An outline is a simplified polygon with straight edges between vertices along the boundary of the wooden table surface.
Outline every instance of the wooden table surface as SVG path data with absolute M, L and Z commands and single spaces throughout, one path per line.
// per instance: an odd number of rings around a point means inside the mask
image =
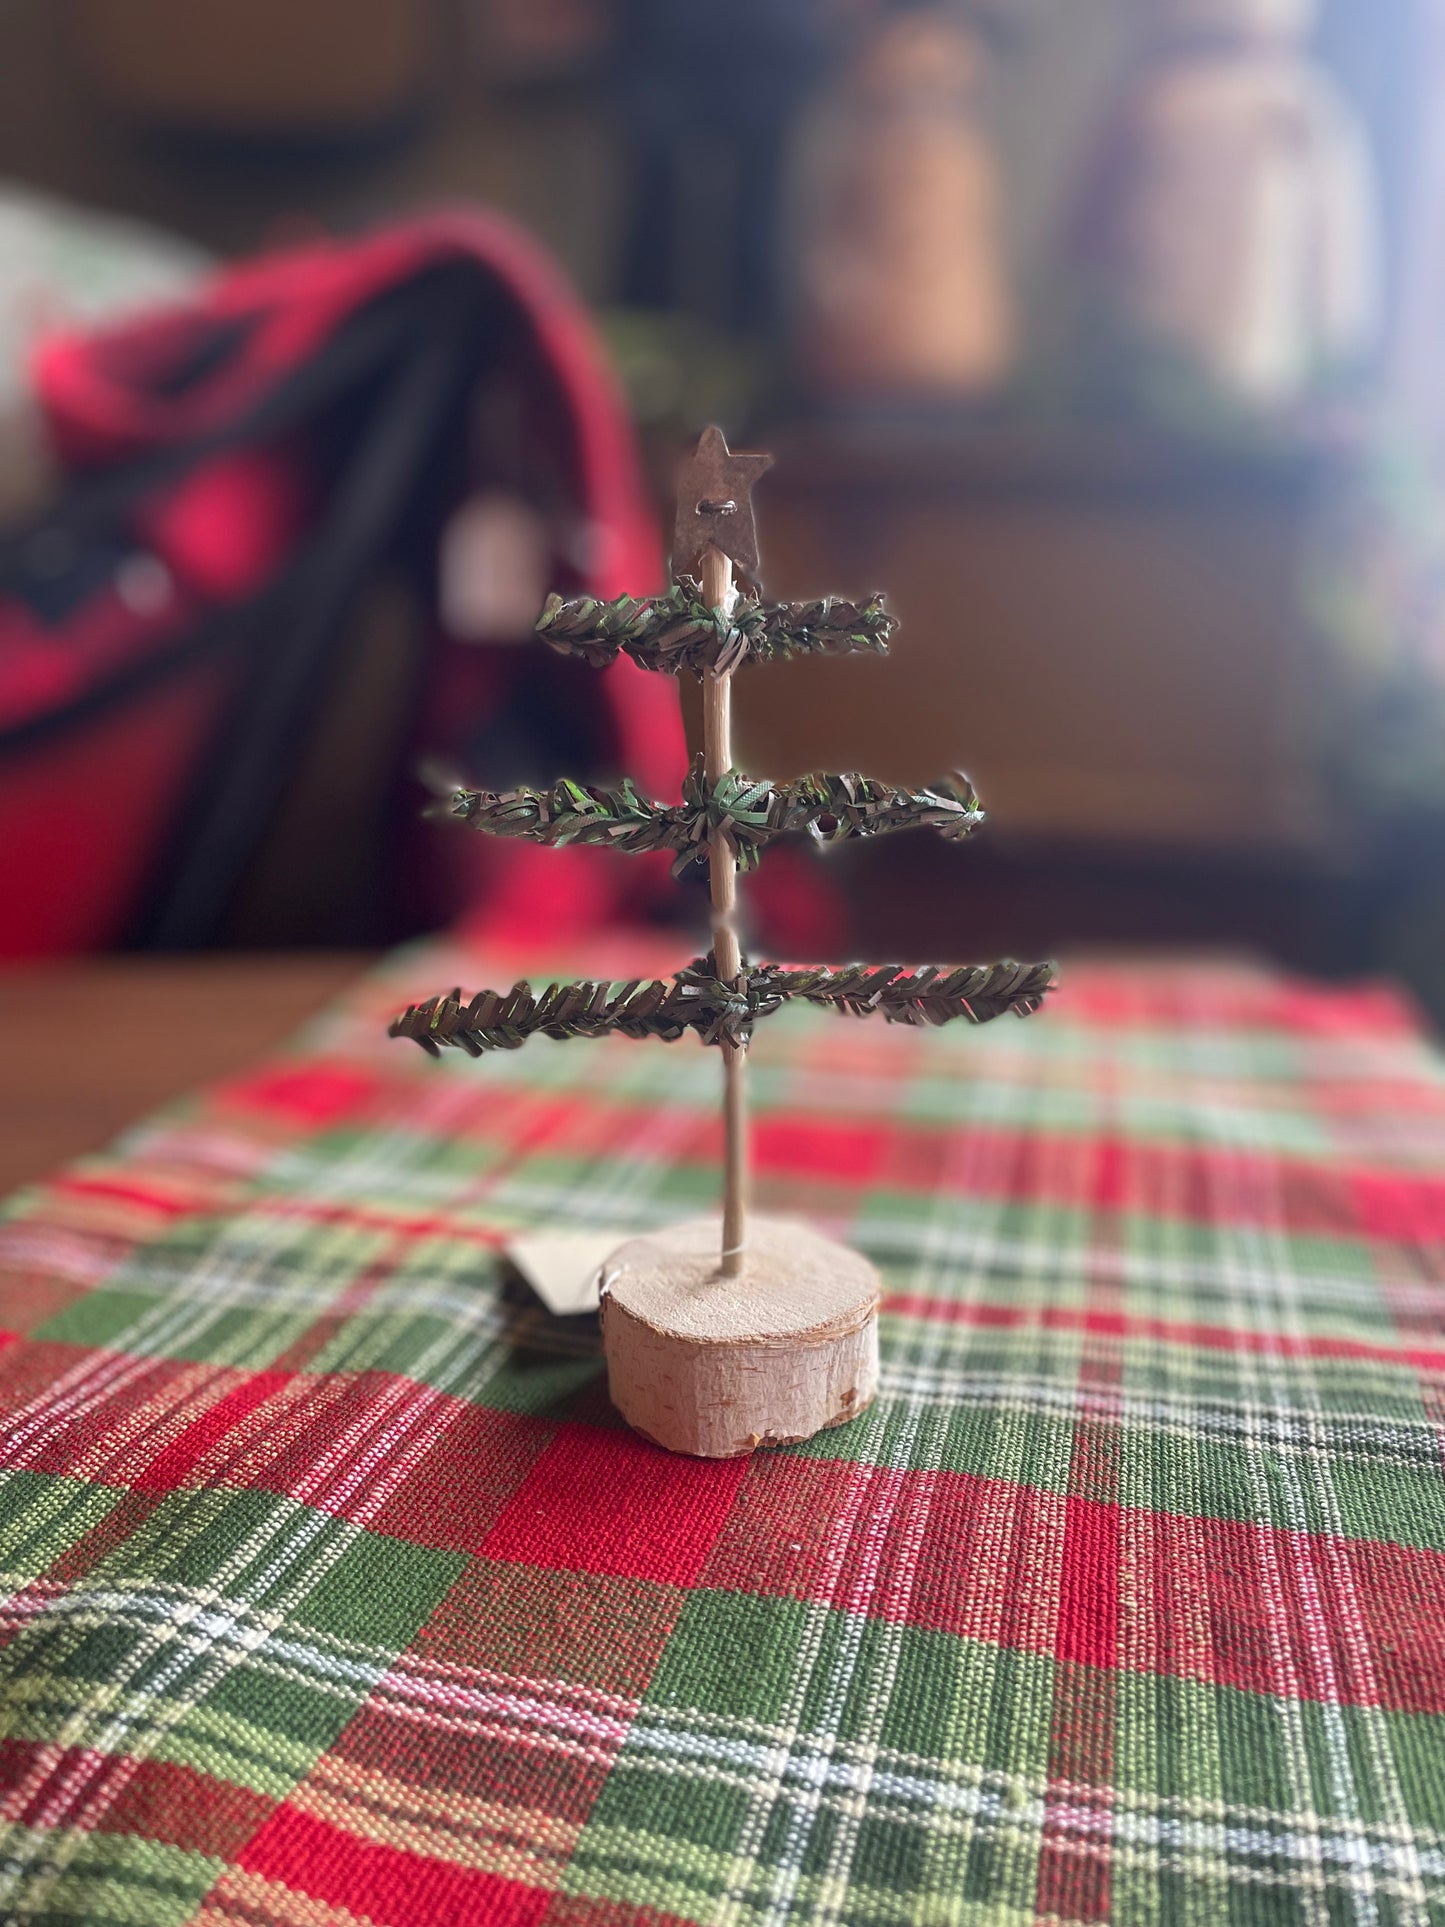
M 370 960 L 362 953 L 280 952 L 108 957 L 0 968 L 0 1196 L 67 1159 L 102 1146 L 126 1125 L 196 1085 L 236 1071 L 274 1047 L 343 988 Z

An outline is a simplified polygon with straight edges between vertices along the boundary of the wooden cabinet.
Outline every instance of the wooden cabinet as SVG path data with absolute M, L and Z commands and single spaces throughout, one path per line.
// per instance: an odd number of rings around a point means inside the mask
M 975 778 L 997 829 L 1011 834 L 1213 850 L 1318 850 L 1333 831 L 1312 756 L 1320 648 L 1305 616 L 1299 564 L 1307 523 L 1330 464 L 1319 455 L 1232 462 L 1118 438 L 1040 441 L 973 432 L 934 446 L 841 435 L 778 440 L 778 466 L 760 490 L 769 595 L 885 590 L 904 624 L 890 659 L 791 663 L 738 681 L 739 740 L 749 764 L 776 775 L 823 764 L 921 780 L 959 766 Z
M 1358 869 L 1349 823 L 1323 777 L 1318 719 L 1324 683 L 1322 645 L 1309 620 L 1302 564 L 1323 493 L 1342 473 L 1348 450 L 1316 448 L 1245 459 L 1097 431 L 1045 436 L 973 425 L 928 434 L 856 430 L 751 436 L 779 456 L 758 494 L 768 596 L 885 590 L 903 625 L 889 660 L 799 661 L 738 677 L 736 740 L 742 765 L 775 776 L 826 766 L 923 781 L 960 766 L 975 780 L 991 820 L 982 838 L 963 850 L 907 836 L 831 853 L 862 956 L 1034 954 L 1083 942 L 1246 945 L 1306 966 L 1357 961 Z

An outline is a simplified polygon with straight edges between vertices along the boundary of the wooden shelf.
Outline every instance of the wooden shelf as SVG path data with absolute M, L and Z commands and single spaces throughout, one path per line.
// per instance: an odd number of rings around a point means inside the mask
M 759 492 L 769 595 L 886 592 L 903 625 L 889 661 L 793 662 L 739 681 L 737 737 L 746 766 L 777 776 L 815 767 L 861 768 L 890 779 L 927 781 L 956 766 L 974 777 L 998 831 L 1037 838 L 1195 854 L 1260 851 L 1317 861 L 1348 829 L 1313 760 L 1322 660 L 1299 574 L 1303 550 L 1323 489 L 1348 473 L 1354 442 L 1346 423 L 1323 424 L 1257 451 L 1205 449 L 1160 437 L 1079 425 L 1045 432 L 995 420 L 943 418 L 930 429 L 894 418 L 792 427 L 772 440 L 779 463 Z
M 1348 415 L 1314 417 L 1257 444 L 1232 446 L 1116 424 L 1082 421 L 1046 424 L 946 408 L 937 411 L 876 413 L 755 430 L 750 442 L 773 449 L 778 467 L 766 486 L 769 498 L 781 488 L 834 497 L 861 491 L 920 496 L 959 494 L 981 497 L 1068 499 L 1086 508 L 1091 501 L 1164 494 L 1173 500 L 1310 490 L 1346 473 L 1360 451 L 1359 425 Z

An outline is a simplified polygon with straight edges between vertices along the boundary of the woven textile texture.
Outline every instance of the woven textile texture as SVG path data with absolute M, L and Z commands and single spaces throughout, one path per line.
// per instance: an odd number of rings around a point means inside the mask
M 866 1250 L 885 1274 L 883 1391 L 874 1410 L 805 1446 L 720 1464 L 672 1458 L 621 1429 L 606 1401 L 593 1321 L 553 1321 L 504 1273 L 497 1247 L 511 1229 L 577 1222 L 633 1229 L 709 1208 L 716 1190 L 718 1058 L 701 1047 L 582 1042 L 440 1064 L 382 1035 L 387 1015 L 440 982 L 508 983 L 509 963 L 424 949 L 399 956 L 280 1057 L 133 1130 L 115 1148 L 15 1197 L 0 1224 L 0 1920 L 58 1926 L 632 1927 L 988 1923 L 1445 1923 L 1445 1074 L 1402 1007 L 1383 991 L 1331 992 L 1242 968 L 1074 968 L 1048 1011 L 1028 1022 L 912 1033 L 795 1008 L 775 1018 L 753 1047 L 759 1204 L 800 1212 Z M 667 958 L 590 952 L 588 972 L 666 967 Z

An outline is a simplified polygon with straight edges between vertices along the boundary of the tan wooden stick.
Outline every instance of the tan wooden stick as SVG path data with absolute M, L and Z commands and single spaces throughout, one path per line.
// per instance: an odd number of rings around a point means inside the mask
M 747 1167 L 746 1052 L 741 1046 L 725 1043 L 720 1046 L 723 1061 L 725 1142 L 721 1270 L 725 1276 L 738 1276 L 743 1272 L 747 1237 L 746 1222 Z M 733 984 L 741 975 L 741 955 L 736 926 L 736 858 L 723 830 L 712 830 L 708 843 L 714 950 L 719 978 Z M 722 675 L 710 670 L 703 678 L 705 775 L 711 785 L 732 768 L 731 719 L 731 671 Z M 733 595 L 732 561 L 711 544 L 701 558 L 701 581 L 704 598 L 712 607 L 727 608 Z

